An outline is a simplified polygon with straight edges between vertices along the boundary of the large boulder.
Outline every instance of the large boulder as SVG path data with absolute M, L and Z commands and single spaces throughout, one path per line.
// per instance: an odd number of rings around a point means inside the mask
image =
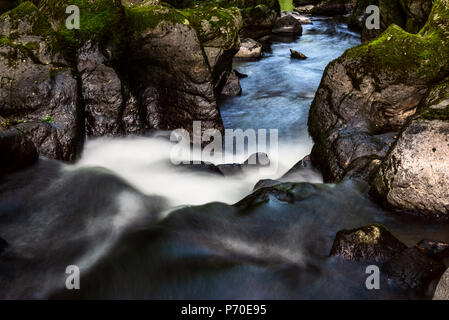
M 343 230 L 338 232 L 335 238 L 331 251 L 331 255 L 340 257 L 345 260 L 356 261 L 384 262 L 408 248 L 390 233 L 386 228 L 381 225 L 370 225 L 364 227 L 352 230 Z
M 432 8 L 433 1 L 421 0 L 362 0 L 357 2 L 356 6 L 348 19 L 348 25 L 351 27 L 362 31 L 362 41 L 370 41 L 377 37 L 392 24 L 395 24 L 412 33 L 418 33 L 425 24 Z M 367 7 L 373 5 L 378 6 L 380 10 L 380 29 L 367 30 L 365 22 L 372 12 L 367 13 L 366 11 Z
M 38 159 L 38 153 L 33 143 L 20 131 L 14 128 L 14 123 L 12 123 L 8 120 L 0 117 L 0 176 L 2 175 L 27 166 L 32 164 Z M 1 246 L 1 240 L 0 242 L 0 248 Z
M 400 210 L 421 214 L 435 218 L 449 218 L 449 192 L 447 188 L 449 181 L 449 175 L 447 171 L 449 155 L 448 137 L 449 133 L 449 100 L 444 101 L 439 104 L 430 106 L 429 110 L 410 122 L 402 133 L 377 172 L 372 184 L 375 193 L 393 207 Z
M 249 38 L 241 40 L 241 44 L 238 52 L 236 53 L 235 58 L 244 59 L 258 59 L 262 57 L 262 53 L 263 45 L 258 42 L 252 39 Z
M 434 259 L 426 255 L 416 248 L 410 248 L 405 250 L 391 259 L 382 266 L 381 270 L 389 279 L 405 289 L 413 289 L 425 293 L 428 291 L 433 291 L 437 282 L 446 269 L 445 265 L 440 261 Z
M 338 59 L 330 63 L 326 69 L 321 83 L 311 107 L 309 118 L 309 131 L 315 143 L 312 153 L 312 160 L 322 171 L 326 181 L 339 181 L 353 173 L 365 172 L 364 179 L 369 179 L 380 165 L 380 160 L 384 157 L 408 118 L 416 113 L 418 107 L 432 84 L 441 80 L 449 71 L 449 54 L 445 49 L 449 38 L 447 32 L 449 6 L 445 1 L 436 0 L 433 10 L 425 27 L 416 35 L 408 33 L 397 26 L 391 26 L 375 41 L 348 50 Z
M 159 6 L 143 6 L 128 8 L 127 21 L 132 31 L 130 43 L 132 54 L 128 61 L 132 89 L 140 104 L 141 111 L 145 116 L 147 127 L 168 130 L 183 128 L 192 131 L 193 120 L 202 121 L 202 128 L 224 130 L 216 99 L 214 81 L 208 60 L 205 56 L 202 45 L 195 30 L 187 18 L 175 9 Z
M 272 31 L 274 34 L 284 36 L 297 36 L 301 35 L 303 30 L 302 27 L 301 23 L 295 18 L 291 15 L 285 15 L 277 19 Z
M 77 153 L 79 129 L 77 123 L 77 117 L 79 104 L 76 78 L 73 74 L 69 62 L 65 60 L 57 44 L 56 36 L 44 16 L 32 2 L 23 2 L 22 4 L 0 16 L 0 68 L 1 81 L 0 86 L 0 115 L 16 120 L 27 120 L 27 124 L 21 125 L 42 154 L 49 157 L 62 160 L 74 160 Z

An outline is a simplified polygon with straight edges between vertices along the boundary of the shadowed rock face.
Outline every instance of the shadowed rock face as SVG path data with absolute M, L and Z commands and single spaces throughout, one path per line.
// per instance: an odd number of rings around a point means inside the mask
M 2 175 L 27 166 L 32 164 L 37 160 L 38 156 L 37 150 L 32 142 L 24 136 L 22 132 L 14 128 L 9 128 L 9 125 L 4 118 L 0 118 L 0 155 L 1 153 L 0 162 L 0 177 Z M 0 242 L 0 252 L 1 250 L 1 240 Z
M 1 16 L 0 37 L 0 115 L 12 120 L 27 120 L 21 127 L 37 146 L 41 154 L 58 160 L 74 161 L 79 154 L 85 135 L 95 137 L 107 135 L 141 134 L 147 129 L 169 129 L 183 128 L 191 130 L 193 120 L 201 120 L 203 131 L 211 128 L 224 130 L 217 104 L 217 98 L 225 86 L 232 70 L 232 58 L 239 48 L 240 42 L 239 34 L 244 24 L 242 18 L 243 12 L 248 17 L 248 9 L 259 5 L 268 9 L 259 18 L 277 16 L 276 0 L 258 1 L 261 3 L 223 1 L 219 4 L 184 2 L 176 3 L 177 9 L 163 5 L 158 1 L 136 1 L 100 0 L 70 3 L 65 0 L 50 1 L 42 0 L 37 7 L 31 2 L 27 1 Z M 84 27 L 77 32 L 65 29 L 65 8 L 70 4 L 79 5 L 81 10 L 90 13 L 81 17 L 81 22 Z

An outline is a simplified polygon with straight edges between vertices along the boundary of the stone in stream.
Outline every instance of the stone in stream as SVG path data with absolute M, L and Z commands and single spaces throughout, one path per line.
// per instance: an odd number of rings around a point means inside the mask
M 440 278 L 446 269 L 445 265 L 441 261 L 431 258 L 417 248 L 413 247 L 405 250 L 392 258 L 382 266 L 381 270 L 388 278 L 398 285 L 406 289 L 413 289 L 423 293 L 433 291 L 432 288 Z
M 434 300 L 449 300 L 449 269 L 446 270 L 446 271 L 440 279 L 437 286 L 433 299 Z
M 240 78 L 236 71 L 232 71 L 228 77 L 226 83 L 221 92 L 221 95 L 224 96 L 229 97 L 233 97 L 238 96 L 242 94 L 242 89 L 240 83 Z
M 290 54 L 292 59 L 304 60 L 307 59 L 307 56 L 306 56 L 302 53 L 298 51 L 291 49 L 290 50 Z
M 252 39 L 248 38 L 247 39 L 243 39 L 241 42 L 240 48 L 236 55 L 235 54 L 235 58 L 246 59 L 258 59 L 262 57 L 262 45 L 258 42 Z
M 388 231 L 384 226 L 378 224 L 375 224 L 351 230 L 343 230 L 338 232 L 335 238 L 330 254 L 333 256 L 339 256 L 345 260 L 356 261 L 364 261 L 381 263 L 385 261 L 407 249 L 406 245 L 401 242 Z
M 277 35 L 286 36 L 298 36 L 302 34 L 303 30 L 303 29 L 300 22 L 291 15 L 285 15 L 285 16 L 278 18 L 273 28 L 272 32 Z

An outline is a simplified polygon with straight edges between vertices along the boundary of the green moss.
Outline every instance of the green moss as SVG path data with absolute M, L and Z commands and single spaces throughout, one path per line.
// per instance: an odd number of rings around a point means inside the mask
M 41 11 L 47 15 L 54 25 L 58 35 L 59 40 L 63 42 L 63 46 L 77 47 L 88 40 L 104 45 L 121 46 L 125 34 L 124 15 L 124 10 L 119 0 L 41 0 L 39 7 Z M 76 5 L 80 10 L 80 29 L 72 29 L 70 30 L 66 28 L 66 20 L 69 16 L 65 11 L 69 5 Z
M 28 1 L 22 3 L 18 6 L 11 10 L 3 14 L 0 20 L 4 19 L 9 16 L 13 24 L 12 27 L 17 28 L 20 21 L 26 21 L 31 27 L 31 34 L 45 37 L 53 34 L 53 32 L 50 25 L 44 16 L 32 2 Z M 20 35 L 17 33 L 14 34 L 18 37 Z
M 346 57 L 353 58 L 360 58 L 365 61 L 364 65 L 374 73 L 378 73 L 380 69 L 388 69 L 393 72 L 398 76 L 405 78 L 411 75 L 417 75 L 418 79 L 427 82 L 440 78 L 449 72 L 449 53 L 447 50 L 447 38 L 441 34 L 441 30 L 433 29 L 423 35 L 421 34 L 411 34 L 405 31 L 396 25 L 392 25 L 378 38 L 372 42 L 349 50 L 345 53 Z
M 156 28 L 159 23 L 163 22 L 175 24 L 189 24 L 189 21 L 177 10 L 161 6 L 138 6 L 126 9 L 126 18 L 128 25 L 131 30 L 135 32 L 139 32 L 144 30 Z
M 203 43 L 216 38 L 221 38 L 220 45 L 227 48 L 232 46 L 235 42 L 235 40 L 242 26 L 242 20 L 240 12 L 237 8 L 224 8 L 211 5 L 201 5 L 179 11 L 188 19 L 190 25 L 196 30 L 200 41 Z
M 11 39 L 4 37 L 0 37 L 0 47 L 7 47 L 6 53 L 0 53 L 2 56 L 8 60 L 8 67 L 14 68 L 17 64 L 19 58 L 23 57 L 31 59 L 33 62 L 40 63 L 38 59 L 33 52 L 33 44 L 24 45 L 19 42 L 15 42 L 10 40 Z

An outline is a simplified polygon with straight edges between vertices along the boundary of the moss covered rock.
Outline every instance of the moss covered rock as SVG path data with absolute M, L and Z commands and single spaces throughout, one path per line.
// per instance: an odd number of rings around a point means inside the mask
M 337 181 L 342 179 L 358 158 L 374 159 L 377 164 L 379 159 L 384 157 L 394 138 L 409 117 L 415 114 L 420 103 L 426 95 L 429 87 L 449 74 L 449 55 L 446 49 L 448 42 L 449 5 L 446 0 L 435 1 L 432 12 L 425 26 L 418 34 L 411 34 L 394 25 L 390 26 L 379 38 L 374 41 L 348 50 L 338 59 L 330 63 L 326 70 L 312 106 L 309 117 L 309 130 L 316 144 L 312 154 L 313 161 L 322 168 L 326 180 Z M 362 148 L 359 145 L 361 141 L 371 141 Z M 375 166 L 371 166 L 370 173 Z

